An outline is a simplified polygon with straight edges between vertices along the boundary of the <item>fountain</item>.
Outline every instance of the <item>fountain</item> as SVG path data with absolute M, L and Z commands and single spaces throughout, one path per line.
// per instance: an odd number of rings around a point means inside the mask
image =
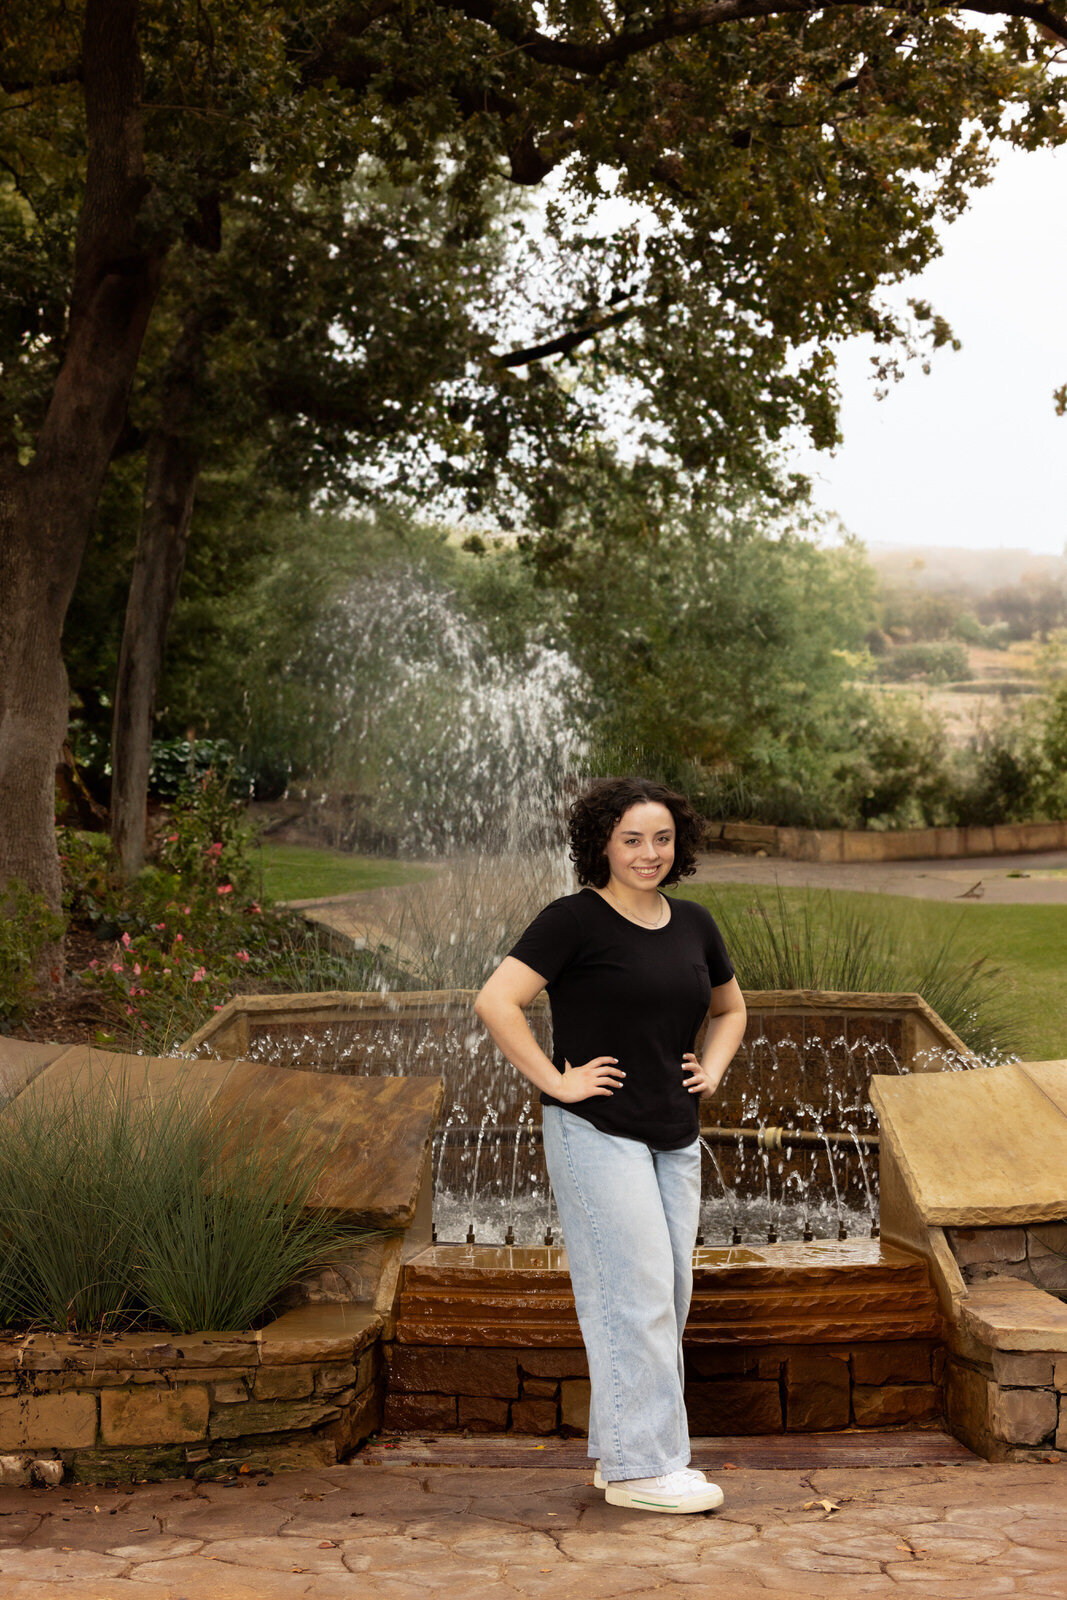
M 751 1015 L 744 1042 L 718 1096 L 704 1108 L 701 1242 L 710 1245 L 871 1236 L 878 1231 L 877 1177 L 869 1154 L 877 1147 L 877 1124 L 866 1094 L 871 1075 L 967 1066 L 972 1059 L 961 1041 L 915 996 L 820 995 L 779 991 L 746 995 Z M 528 1083 L 501 1058 L 472 1012 L 473 990 L 236 998 L 188 1043 L 187 1049 L 319 1072 L 381 1076 L 442 1075 L 445 1086 L 444 1114 L 435 1137 L 432 1165 L 435 1239 L 443 1243 L 541 1245 L 553 1222 L 541 1147 L 540 1108 Z M 548 1045 L 548 1008 L 543 999 L 531 1009 L 531 1023 L 542 1044 Z
M 582 741 L 568 710 L 580 686 L 570 664 L 537 647 L 524 674 L 495 672 L 485 637 L 457 621 L 448 599 L 401 578 L 376 595 L 370 609 L 357 596 L 338 610 L 338 659 L 356 647 L 379 661 L 369 693 L 349 698 L 339 743 L 356 751 L 347 787 L 364 788 L 359 762 L 382 756 L 371 776 L 395 803 L 398 845 L 437 856 L 438 870 L 417 892 L 368 901 L 362 925 L 332 923 L 339 934 L 388 951 L 423 986 L 416 991 L 235 997 L 185 1048 L 320 1073 L 442 1076 L 445 1099 L 427 1169 L 433 1192 L 434 1241 L 406 1256 L 391 1319 L 386 1426 L 535 1432 L 582 1431 L 589 1392 L 569 1281 L 543 1164 L 539 1107 L 529 1085 L 505 1063 L 472 1013 L 474 991 L 540 906 L 574 886 L 561 846 L 559 800 L 582 765 Z M 871 1074 L 912 1074 L 974 1064 L 964 1046 L 917 996 L 774 992 L 747 995 L 751 1017 L 744 1044 L 701 1126 L 704 1182 L 693 1310 L 687 1330 L 693 1431 L 726 1433 L 920 1423 L 937 1415 L 940 1314 L 923 1259 L 878 1239 L 877 1133 L 867 1094 Z M 548 1044 L 548 1010 L 543 998 L 529 1013 L 536 1034 Z

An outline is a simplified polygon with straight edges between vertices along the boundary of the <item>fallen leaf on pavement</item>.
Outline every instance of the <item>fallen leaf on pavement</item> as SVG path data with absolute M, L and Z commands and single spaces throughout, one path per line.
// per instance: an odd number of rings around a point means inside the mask
M 828 1514 L 840 1509 L 839 1504 L 826 1498 L 806 1502 L 803 1507 L 804 1510 L 812 1510 L 820 1507 Z

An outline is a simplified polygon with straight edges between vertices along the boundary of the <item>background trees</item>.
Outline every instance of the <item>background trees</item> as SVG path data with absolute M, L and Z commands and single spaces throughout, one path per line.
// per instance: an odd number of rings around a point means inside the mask
M 490 0 L 365 8 L 340 0 L 307 5 L 91 0 L 73 6 L 12 0 L 0 42 L 0 273 L 4 286 L 0 344 L 0 569 L 7 625 L 0 641 L 0 880 L 16 877 L 58 899 L 50 786 L 68 709 L 61 632 L 108 474 L 127 451 L 144 451 L 145 540 L 131 615 L 131 656 L 150 655 L 180 569 L 191 491 L 204 469 L 204 387 L 216 382 L 237 281 L 221 278 L 228 238 L 240 236 L 248 212 L 274 224 L 243 261 L 250 305 L 267 311 L 241 386 L 248 422 L 287 415 L 288 463 L 299 492 L 314 492 L 324 437 L 365 462 L 367 440 L 404 439 L 397 417 L 414 418 L 411 478 L 440 485 L 453 506 L 554 531 L 570 503 L 571 474 L 606 419 L 627 419 L 632 449 L 711 504 L 744 482 L 774 493 L 773 444 L 795 423 L 822 444 L 834 438 L 833 341 L 859 329 L 875 332 L 890 364 L 909 343 L 943 343 L 950 331 L 923 305 L 906 325 L 878 306 L 878 285 L 920 267 L 936 249 L 935 220 L 954 215 L 985 173 L 989 139 L 999 133 L 1027 146 L 1063 138 L 1063 82 L 1049 66 L 1067 28 L 1058 8 L 1019 0 L 927 11 L 831 4 L 767 14 L 766 0 L 740 0 L 729 8 L 585 10 L 568 2 L 541 14 Z M 323 348 L 350 300 L 326 301 L 335 239 L 315 254 L 314 206 L 339 207 L 340 179 L 364 173 L 427 196 L 447 248 L 487 236 L 503 182 L 532 188 L 554 175 L 541 249 L 546 265 L 512 273 L 509 294 L 479 295 L 476 274 L 460 271 L 462 338 L 450 317 L 415 361 L 396 363 L 388 406 L 368 417 L 352 407 L 353 348 Z M 143 729 L 154 664 L 137 675 L 124 663 L 118 737 Z M 606 189 L 638 207 L 623 223 L 604 228 L 596 209 Z M 279 305 L 279 275 L 292 294 L 323 298 L 293 324 Z M 138 415 L 138 374 L 155 372 L 156 411 Z M 995 37 L 967 23 L 976 11 L 1004 19 Z M 404 325 L 388 343 L 395 359 L 411 331 Z

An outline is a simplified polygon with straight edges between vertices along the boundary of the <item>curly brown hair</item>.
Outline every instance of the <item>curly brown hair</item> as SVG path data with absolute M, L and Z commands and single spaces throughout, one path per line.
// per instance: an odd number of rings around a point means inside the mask
M 674 820 L 676 833 L 674 862 L 658 887 L 670 885 L 695 872 L 697 852 L 704 840 L 705 823 L 685 797 L 662 784 L 641 777 L 599 778 L 571 805 L 568 812 L 569 850 L 580 884 L 601 888 L 606 886 L 610 876 L 605 847 L 620 818 L 633 805 L 651 802 L 666 805 Z

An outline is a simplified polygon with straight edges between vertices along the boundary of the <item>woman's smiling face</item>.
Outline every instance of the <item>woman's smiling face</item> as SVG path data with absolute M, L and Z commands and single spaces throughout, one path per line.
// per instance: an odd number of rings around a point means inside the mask
M 648 801 L 632 805 L 620 818 L 606 844 L 605 851 L 612 882 L 621 887 L 646 890 L 655 887 L 669 871 L 674 861 L 675 824 L 670 809 L 661 803 Z

